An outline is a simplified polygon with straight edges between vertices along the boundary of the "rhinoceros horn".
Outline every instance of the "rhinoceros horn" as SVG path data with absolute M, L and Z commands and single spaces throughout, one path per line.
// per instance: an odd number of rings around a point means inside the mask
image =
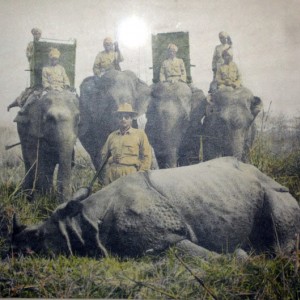
M 12 234 L 13 236 L 18 234 L 22 231 L 27 227 L 26 225 L 22 225 L 19 221 L 15 213 L 13 216 L 12 230 Z

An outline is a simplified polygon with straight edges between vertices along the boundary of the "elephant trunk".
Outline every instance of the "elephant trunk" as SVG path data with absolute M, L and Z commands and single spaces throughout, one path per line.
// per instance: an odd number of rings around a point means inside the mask
M 58 152 L 58 163 L 57 186 L 58 196 L 61 202 L 69 200 L 71 196 L 71 177 L 72 161 L 74 154 L 74 147 L 76 140 L 76 136 L 73 128 L 65 128 L 66 130 L 64 134 L 60 134 L 58 143 L 59 147 Z
M 238 129 L 231 134 L 228 140 L 227 149 L 227 151 L 225 151 L 225 155 L 233 156 L 240 160 L 242 160 L 242 158 L 244 155 L 245 134 L 244 130 L 240 129 Z
M 71 177 L 72 159 L 72 155 L 74 150 L 73 147 L 71 148 L 62 150 L 60 154 L 59 155 L 59 164 L 57 178 L 57 187 L 58 195 L 59 199 L 61 202 L 69 200 L 71 195 Z

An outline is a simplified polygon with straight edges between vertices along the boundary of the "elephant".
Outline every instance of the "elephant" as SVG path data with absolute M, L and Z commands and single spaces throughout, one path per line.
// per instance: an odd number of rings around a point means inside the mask
M 127 70 L 123 71 L 113 70 L 108 70 L 102 77 L 95 76 L 91 76 L 84 79 L 80 86 L 80 113 L 81 115 L 79 133 L 79 139 L 81 143 L 90 156 L 94 166 L 98 170 L 101 163 L 101 150 L 109 134 L 118 128 L 118 124 L 113 112 L 117 110 L 119 104 L 126 102 L 130 103 L 134 109 L 140 115 L 144 114 L 150 100 L 150 88 L 146 83 L 142 81 L 131 71 Z
M 192 88 L 183 82 L 176 82 L 172 83 L 166 82 L 160 82 L 152 86 L 152 98 L 146 113 L 147 122 L 145 127 L 145 131 L 154 150 L 160 168 L 177 167 L 180 158 L 187 157 L 189 152 L 194 153 L 193 156 L 198 157 L 200 140 L 201 120 L 205 113 L 206 109 L 206 99 L 204 93 L 200 90 L 196 88 Z
M 22 188 L 25 191 L 29 191 L 29 196 L 33 196 L 35 190 L 44 193 L 49 193 L 52 189 L 54 169 L 58 163 L 57 184 L 57 190 L 60 201 L 70 199 L 71 193 L 71 167 L 74 148 L 78 133 L 79 115 L 79 101 L 77 96 L 73 93 L 69 91 L 58 91 L 52 90 L 41 96 L 31 100 L 19 112 L 15 119 L 20 140 L 25 168 L 25 177 Z
M 205 258 L 223 253 L 232 253 L 237 250 L 245 256 L 247 252 L 276 254 L 279 249 L 283 253 L 291 253 L 295 248 L 295 234 L 300 232 L 300 208 L 295 198 L 282 186 L 250 164 L 245 164 L 232 157 L 223 157 L 190 166 L 134 173 L 120 178 L 96 193 L 81 201 L 72 200 L 59 206 L 48 219 L 39 224 L 27 227 L 17 222 L 17 217 L 13 221 L 12 247 L 14 251 L 28 253 L 57 254 L 101 257 L 109 253 L 122 257 L 138 257 L 148 254 L 158 254 L 172 246 L 176 247 L 193 255 Z
M 244 87 L 242 87 L 234 90 L 224 89 L 217 90 L 212 96 L 212 100 L 207 106 L 207 112 L 204 120 L 201 134 L 203 135 L 203 160 L 206 161 L 221 156 L 233 156 L 245 162 L 248 160 L 249 149 L 253 142 L 256 129 L 254 121 L 257 115 L 261 110 L 263 106 L 260 98 L 253 95 L 251 91 Z

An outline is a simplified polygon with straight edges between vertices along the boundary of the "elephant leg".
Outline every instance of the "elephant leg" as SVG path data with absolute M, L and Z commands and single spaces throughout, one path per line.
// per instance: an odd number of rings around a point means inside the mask
M 300 233 L 300 209 L 297 203 L 290 194 L 285 191 L 280 191 L 273 189 L 269 189 L 265 191 L 265 201 L 267 201 L 268 211 L 270 218 L 274 236 L 273 243 L 273 247 L 275 250 L 275 252 L 280 252 L 290 254 L 295 248 L 295 234 Z
M 85 135 L 80 137 L 80 141 L 85 150 L 87 151 L 89 155 L 96 170 L 99 168 L 101 160 L 101 146 L 95 145 L 96 140 L 98 143 L 98 138 L 94 137 L 93 133 L 90 134 L 89 132 L 85 134 Z
M 190 255 L 192 256 L 196 256 L 208 260 L 206 259 L 212 258 L 216 258 L 220 256 L 218 253 L 211 251 L 198 245 L 194 243 L 189 240 L 186 239 L 176 243 L 176 248 L 177 248 L 182 251 L 186 252 Z
M 32 194 L 34 189 L 34 183 L 36 171 L 37 150 L 36 149 L 37 141 L 35 140 L 30 139 L 26 136 L 19 134 L 20 136 L 21 143 L 22 153 L 25 169 L 25 175 L 24 180 L 22 186 L 23 191 L 25 191 L 30 194 Z
M 40 151 L 37 169 L 37 180 L 36 185 L 38 190 L 42 192 L 44 194 L 50 193 L 53 187 L 53 177 L 54 171 L 56 164 L 56 160 L 51 153 L 46 153 L 42 151 Z
M 35 163 L 32 164 L 28 159 L 24 158 L 24 154 L 23 156 L 25 168 L 25 177 L 22 185 L 22 189 L 25 191 L 28 191 L 33 189 L 33 184 L 35 176 L 35 167 L 36 167 Z

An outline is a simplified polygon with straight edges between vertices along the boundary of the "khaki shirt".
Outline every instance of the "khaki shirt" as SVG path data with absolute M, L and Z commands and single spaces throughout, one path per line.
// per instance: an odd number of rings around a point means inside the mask
M 70 82 L 65 70 L 64 67 L 58 64 L 59 65 L 53 66 L 48 66 L 43 68 L 42 71 L 42 84 L 44 88 L 48 88 L 61 91 L 62 90 L 67 86 L 70 86 Z
M 34 44 L 32 40 L 30 43 L 29 41 L 26 51 L 26 56 L 27 58 L 29 63 L 31 63 L 32 58 L 34 53 L 33 54 L 34 50 Z
M 34 65 L 33 57 L 34 53 L 34 43 L 32 40 L 30 43 L 29 41 L 26 51 L 26 56 L 28 60 L 29 64 L 30 74 L 30 86 L 33 87 L 34 85 L 34 71 L 33 73 Z
M 216 79 L 218 87 L 218 88 L 226 86 L 229 86 L 233 88 L 237 88 L 241 86 L 241 77 L 236 64 L 234 62 L 230 62 L 228 65 L 226 64 L 221 65 L 217 71 L 216 75 Z
M 186 72 L 184 63 L 182 59 L 176 57 L 172 59 L 168 59 L 163 62 L 160 71 L 160 80 L 161 82 L 168 81 L 172 82 L 177 81 L 180 79 L 185 82 L 186 82 Z
M 98 55 L 96 56 L 93 68 L 94 75 L 96 75 L 100 76 L 106 71 L 110 69 L 116 69 L 116 65 L 120 62 L 122 62 L 124 59 L 122 55 L 119 51 L 110 51 L 108 52 L 104 50 L 104 51 L 98 53 Z
M 108 164 L 112 164 L 116 163 L 122 165 L 131 166 L 135 166 L 138 171 L 142 171 L 149 170 L 151 166 L 151 150 L 149 142 L 147 136 L 143 130 L 131 128 L 123 135 L 121 133 L 119 129 L 111 133 L 101 151 L 102 160 L 105 160 L 106 157 L 109 157 Z M 119 157 L 118 162 L 116 162 L 116 157 Z
M 227 44 L 221 44 L 217 46 L 216 45 L 215 50 L 213 55 L 212 64 L 212 71 L 213 69 L 215 73 L 217 70 L 224 62 L 222 55 L 223 51 L 229 48 L 230 46 Z

